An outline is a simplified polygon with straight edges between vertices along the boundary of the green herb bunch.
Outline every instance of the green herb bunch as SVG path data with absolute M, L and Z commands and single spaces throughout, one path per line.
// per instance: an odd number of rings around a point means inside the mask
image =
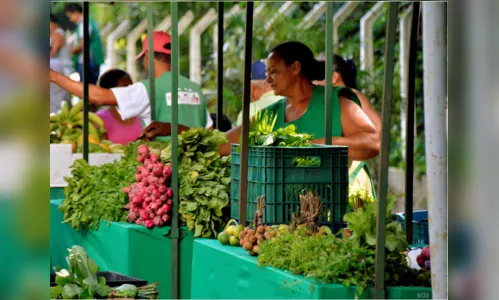
M 179 135 L 178 144 L 178 151 L 179 157 L 178 166 L 180 197 L 179 211 L 182 221 L 186 223 L 189 229 L 194 232 L 194 237 L 215 237 L 218 229 L 222 224 L 222 209 L 229 203 L 230 165 L 230 157 L 221 157 L 218 151 L 220 145 L 228 142 L 225 134 L 217 130 L 212 131 L 204 128 L 193 128 Z M 171 144 L 161 152 L 161 159 L 166 162 L 171 162 Z

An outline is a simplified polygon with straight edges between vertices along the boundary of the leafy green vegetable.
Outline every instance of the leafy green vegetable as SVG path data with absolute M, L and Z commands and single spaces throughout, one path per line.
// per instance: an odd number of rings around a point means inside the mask
M 367 287 L 374 285 L 375 263 L 375 248 L 355 247 L 353 240 L 340 239 L 333 236 L 323 235 L 308 236 L 304 233 L 294 232 L 285 232 L 270 240 L 263 241 L 260 245 L 260 250 L 258 258 L 258 263 L 263 266 L 268 266 L 288 270 L 292 273 L 315 279 L 322 283 L 338 283 L 347 286 L 357 286 L 357 295 L 362 295 Z M 409 276 L 413 273 L 406 263 L 404 255 L 398 252 L 389 252 L 385 261 L 385 271 L 386 285 L 390 286 L 403 284 L 408 285 L 412 284 L 427 285 Z M 410 278 L 410 283 L 406 278 Z
M 64 200 L 58 209 L 63 211 L 64 223 L 69 223 L 76 231 L 81 228 L 94 230 L 98 229 L 101 219 L 102 221 L 115 222 L 126 221 L 128 211 L 122 208 L 128 203 L 128 196 L 121 189 L 128 186 L 135 181 L 135 172 L 140 163 L 136 160 L 137 156 L 137 149 L 140 144 L 145 144 L 151 147 L 151 152 L 156 152 L 159 156 L 160 150 L 169 144 L 163 141 L 146 142 L 138 141 L 127 145 L 124 150 L 124 156 L 118 161 L 98 166 L 90 166 L 85 160 L 81 159 L 75 161 L 72 167 L 72 177 L 66 177 L 65 179 L 68 184 L 64 190 L 65 196 Z
M 348 223 L 348 228 L 352 233 L 350 239 L 356 247 L 361 247 L 365 246 L 374 247 L 376 243 L 377 204 L 375 202 L 364 202 L 363 206 L 352 212 L 347 213 L 344 217 L 344 221 Z M 405 235 L 400 224 L 391 220 L 391 212 L 396 202 L 392 199 L 388 201 L 387 205 L 386 248 L 390 251 L 405 251 L 408 245 Z
M 218 150 L 220 145 L 227 142 L 226 135 L 217 130 L 213 131 L 203 128 L 193 128 L 179 135 L 178 144 L 179 159 L 178 163 L 180 198 L 179 211 L 182 221 L 186 223 L 189 229 L 194 232 L 194 237 L 213 237 L 217 235 L 217 230 L 222 224 L 222 210 L 229 202 L 228 192 L 230 181 L 230 157 L 220 157 Z M 171 163 L 171 144 L 161 152 L 161 160 Z

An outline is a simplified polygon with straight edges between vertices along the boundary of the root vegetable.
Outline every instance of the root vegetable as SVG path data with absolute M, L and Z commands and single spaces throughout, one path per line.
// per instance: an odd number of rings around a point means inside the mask
M 165 206 L 165 210 L 167 213 L 170 212 L 171 208 L 171 205 L 166 204 Z
M 261 234 L 263 234 L 265 232 L 266 228 L 264 226 L 260 226 L 257 228 L 257 232 Z
M 168 188 L 164 185 L 160 185 L 158 189 L 158 190 L 161 195 L 165 194 L 168 190 Z
M 151 212 L 149 215 L 150 220 L 151 219 L 154 219 L 156 215 L 155 214 Z
M 160 185 L 164 185 L 166 183 L 166 179 L 164 177 L 160 177 L 158 181 L 158 182 Z
M 172 173 L 171 166 L 169 165 L 165 165 L 163 169 L 163 176 L 166 178 L 170 178 Z
M 165 195 L 161 195 L 159 199 L 161 202 L 166 202 L 167 200 L 167 196 Z
M 258 233 L 256 233 L 255 236 L 257 239 L 260 239 L 264 237 L 262 234 Z
M 144 211 L 143 210 L 140 214 L 141 220 L 142 218 L 145 222 L 145 220 L 149 220 L 149 215 Z
M 153 162 L 157 162 L 159 159 L 159 157 L 155 154 L 150 154 L 150 160 Z
M 239 238 L 240 240 L 245 238 L 246 234 L 244 231 L 240 233 Z
M 255 235 L 255 230 L 251 229 L 248 230 L 248 235 L 251 236 Z
M 430 258 L 430 248 L 429 246 L 425 246 L 422 250 L 420 255 L 424 257 L 423 258 L 426 260 L 429 260 Z
M 153 218 L 153 222 L 155 226 L 160 226 L 160 224 L 162 221 L 161 217 L 160 216 L 156 216 Z
M 247 228 L 246 226 L 243 231 L 243 232 L 247 233 L 249 230 L 248 226 Z
M 131 208 L 131 204 L 129 203 L 127 204 L 122 208 L 129 209 Z
M 172 200 L 170 199 L 169 198 L 166 202 L 166 204 L 171 205 L 172 205 Z
M 151 210 L 152 210 L 156 211 L 158 208 L 156 203 L 154 202 L 152 202 L 149 206 Z
M 131 190 L 130 187 L 126 187 L 122 189 L 123 192 L 129 194 Z
M 242 246 L 243 246 L 245 242 L 244 240 L 240 239 L 239 243 L 241 247 Z
M 156 211 L 158 216 L 160 216 L 164 215 L 165 211 L 161 208 L 160 208 Z
M 135 223 L 136 224 L 140 225 L 144 225 L 144 222 L 142 218 L 140 218 L 136 220 Z
M 143 163 L 145 158 L 144 156 L 138 156 L 137 159 L 138 162 Z
M 151 208 L 149 207 L 148 207 L 143 211 L 147 214 L 150 215 L 152 212 Z
M 148 178 L 150 176 L 150 172 L 147 168 L 146 170 L 143 170 L 142 173 L 143 178 Z
M 136 174 L 135 177 L 137 182 L 141 182 L 143 178 L 141 174 Z
M 173 196 L 173 192 L 171 188 L 168 188 L 167 193 L 166 191 L 167 198 L 171 198 Z
M 257 242 L 257 238 L 254 236 L 250 236 L 249 241 L 253 244 L 255 244 Z
M 149 229 L 153 228 L 154 226 L 154 224 L 152 220 L 146 220 L 144 223 L 145 226 Z
M 146 156 L 150 154 L 150 148 L 143 144 L 138 147 L 138 153 L 143 156 Z
M 131 212 L 130 211 L 127 217 L 128 221 L 132 223 L 135 223 L 138 218 L 138 217 L 135 213 Z
M 243 249 L 246 250 L 251 250 L 253 248 L 253 244 L 250 242 L 245 242 L 243 245 Z
M 145 199 L 145 202 L 148 203 L 152 202 L 152 198 L 149 196 L 148 195 Z
M 164 214 L 162 217 L 163 221 L 166 222 L 169 220 L 169 215 L 168 214 Z
M 257 254 L 258 254 L 260 250 L 258 245 L 255 245 L 252 249 L 252 251 L 256 253 Z

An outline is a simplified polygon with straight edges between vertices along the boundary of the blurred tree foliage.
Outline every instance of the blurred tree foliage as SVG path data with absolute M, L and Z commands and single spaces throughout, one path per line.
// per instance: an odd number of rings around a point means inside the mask
M 253 33 L 253 60 L 266 58 L 272 48 L 282 42 L 290 40 L 298 40 L 309 46 L 316 55 L 323 54 L 325 50 L 325 16 L 321 17 L 309 30 L 303 30 L 297 26 L 317 2 L 305 2 L 297 3 L 297 8 L 291 15 L 278 18 L 269 28 L 265 28 L 265 23 L 272 19 L 283 2 L 267 2 L 263 13 L 254 20 Z M 229 21 L 229 25 L 224 34 L 224 112 L 230 119 L 235 121 L 240 110 L 243 93 L 244 53 L 244 11 Z M 358 69 L 357 80 L 358 85 L 371 100 L 373 107 L 381 114 L 381 104 L 384 70 L 385 34 L 386 19 L 385 14 L 374 23 L 374 68 L 372 77 Z M 116 26 L 127 18 L 134 28 L 146 17 L 146 3 L 130 2 L 117 2 L 112 4 L 108 3 L 90 3 L 91 15 L 102 27 L 110 21 Z M 360 66 L 360 18 L 376 3 L 370 2 L 362 2 L 339 28 L 339 44 L 336 49 L 341 56 L 352 59 Z M 395 73 L 394 90 L 391 111 L 391 135 L 392 139 L 390 159 L 390 166 L 405 168 L 405 162 L 402 157 L 400 131 L 400 110 L 401 104 L 400 89 L 398 27 L 395 54 Z M 417 136 L 415 142 L 415 174 L 420 175 L 425 174 L 424 124 L 422 82 L 422 44 L 420 38 L 417 65 L 416 88 L 416 106 Z M 183 76 L 189 77 L 189 32 L 193 24 L 198 21 L 212 8 L 216 10 L 218 5 L 214 2 L 179 2 L 179 19 L 190 9 L 195 17 L 194 21 L 180 37 L 179 43 L 180 51 L 180 71 Z M 202 88 L 213 92 L 208 94 L 211 110 L 215 111 L 216 99 L 216 67 L 213 55 L 213 25 L 202 36 Z M 153 2 L 155 26 L 170 13 L 170 4 L 163 2 Z M 125 68 L 126 54 L 125 37 L 116 42 L 115 46 L 120 57 L 119 68 Z M 235 5 L 246 6 L 241 2 L 225 2 L 225 13 Z M 52 6 L 53 11 L 61 10 L 64 5 L 61 1 Z M 409 6 L 410 2 L 400 2 L 400 14 Z M 344 4 L 338 1 L 334 6 L 335 12 Z M 139 68 L 144 76 L 142 64 L 139 63 Z M 137 49 L 141 46 L 138 40 Z M 261 3 L 256 2 L 255 8 Z M 378 167 L 373 165 L 375 171 Z

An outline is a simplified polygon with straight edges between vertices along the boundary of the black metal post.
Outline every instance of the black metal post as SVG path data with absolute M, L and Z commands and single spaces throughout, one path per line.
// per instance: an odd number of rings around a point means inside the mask
M 217 68 L 217 118 L 216 122 L 217 126 L 217 129 L 220 128 L 220 124 L 222 123 L 223 115 L 223 54 L 224 32 L 224 2 L 218 2 L 218 37 L 217 60 L 218 63 Z
M 171 230 L 172 248 L 172 266 L 171 299 L 179 299 L 179 288 L 180 284 L 179 277 L 179 259 L 180 254 L 179 247 L 179 198 L 178 175 L 178 91 L 178 78 L 179 74 L 178 51 L 178 3 L 175 1 L 171 1 L 171 25 L 172 31 L 171 38 L 171 58 L 172 66 L 171 70 L 172 74 L 172 100 L 171 119 L 172 131 L 171 135 L 172 149 L 172 162 L 173 168 L 172 177 L 173 201 L 172 220 Z
M 379 299 L 386 299 L 384 282 L 385 276 L 385 255 L 386 233 L 387 200 L 388 192 L 388 173 L 390 145 L 391 111 L 392 97 L 393 89 L 395 38 L 397 24 L 398 10 L 398 3 L 390 1 L 386 29 L 384 77 L 384 82 L 382 102 L 382 117 L 383 123 L 381 149 L 381 164 L 379 175 L 377 218 L 376 254 L 375 275 L 375 296 Z
M 253 16 L 254 2 L 247 2 L 246 10 L 245 39 L 245 50 L 244 73 L 243 104 L 243 116 L 241 140 L 241 163 L 240 186 L 240 201 L 239 214 L 240 222 L 244 227 L 246 224 L 246 212 L 247 190 L 248 153 L 249 119 L 250 91 L 251 68 L 252 56 Z
M 84 42 L 83 47 L 83 87 L 83 159 L 89 162 L 89 112 L 90 108 L 89 101 L 89 92 L 90 70 L 90 46 L 89 23 L 89 2 L 85 1 L 83 4 L 83 38 Z
M 413 195 L 414 161 L 414 143 L 415 101 L 416 64 L 417 56 L 417 47 L 419 23 L 420 11 L 420 2 L 414 2 L 413 5 L 411 30 L 409 56 L 408 85 L 408 98 L 406 114 L 407 117 L 406 122 L 406 162 L 405 185 L 405 230 L 408 243 L 412 245 L 413 229 Z

